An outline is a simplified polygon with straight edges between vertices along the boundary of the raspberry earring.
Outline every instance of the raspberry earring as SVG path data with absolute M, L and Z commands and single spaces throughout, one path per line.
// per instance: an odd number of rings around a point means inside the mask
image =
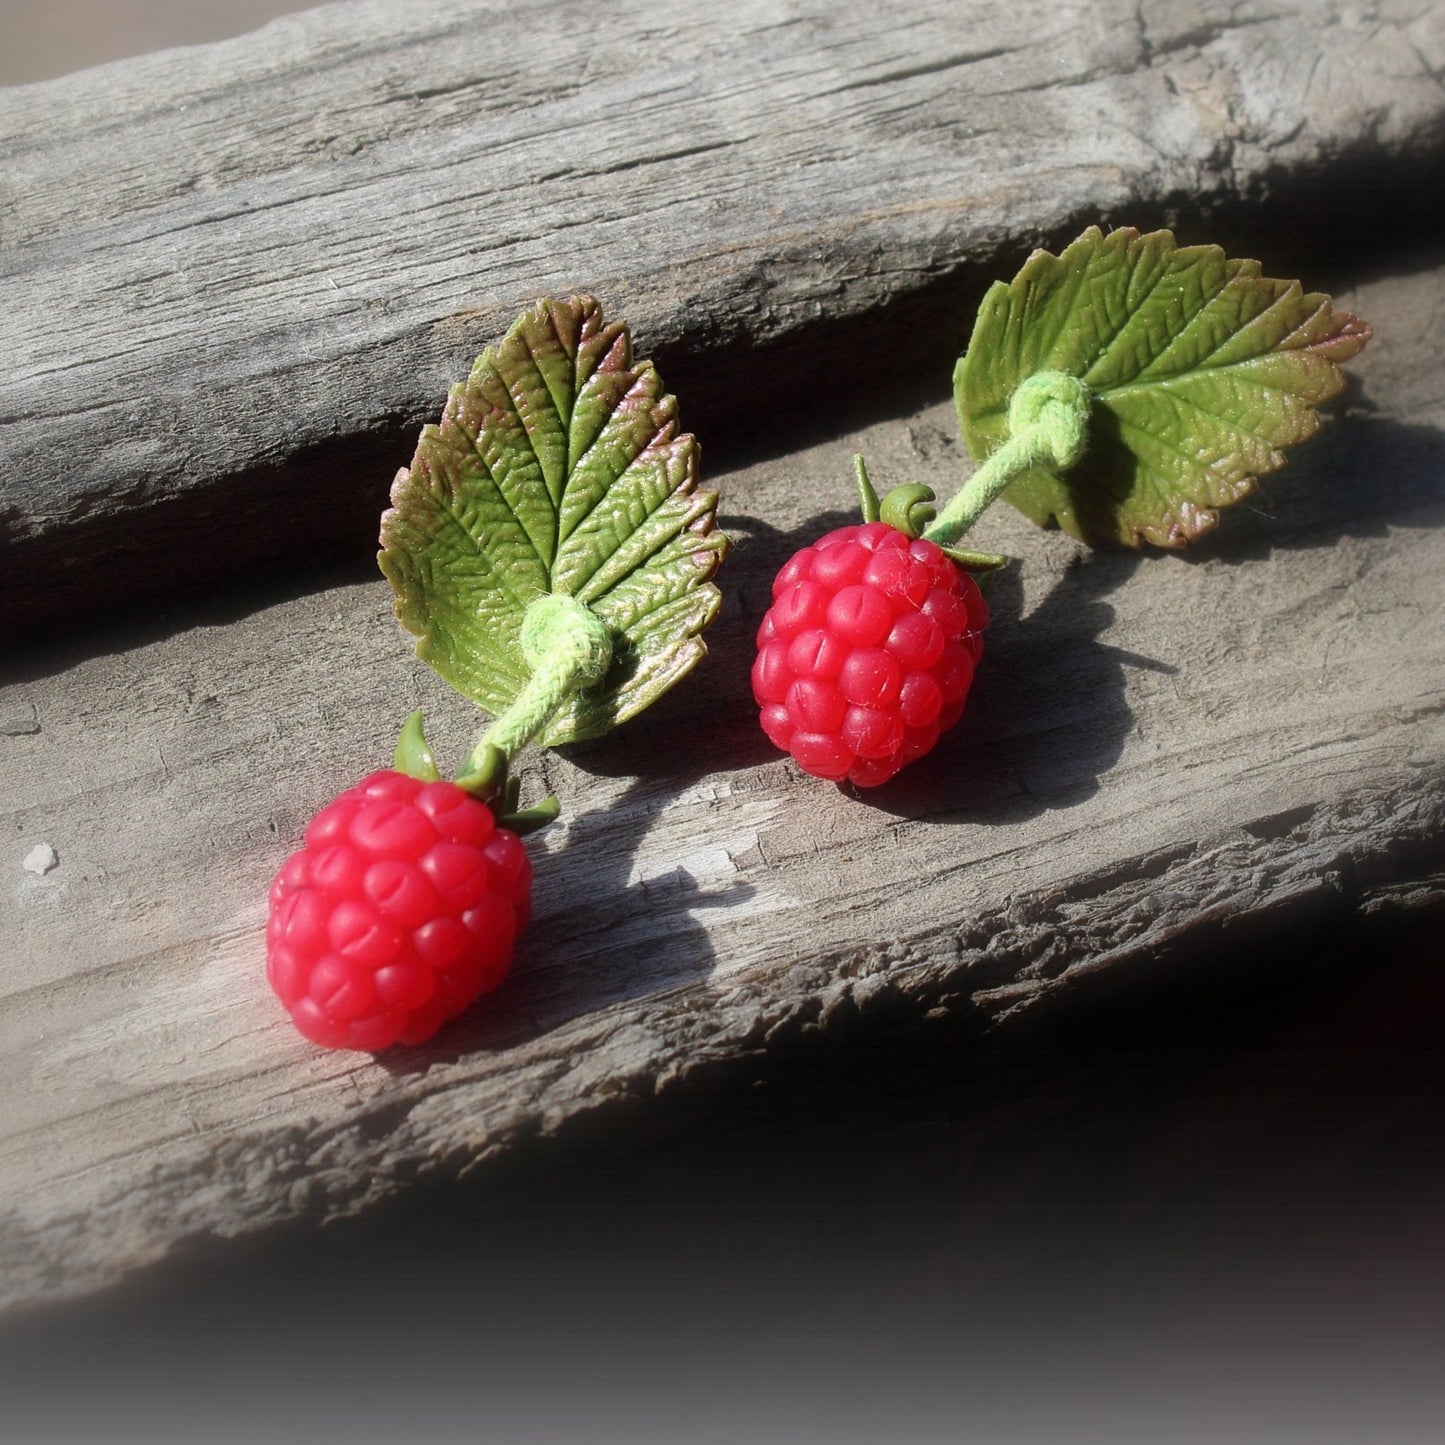
M 448 683 L 494 716 L 453 783 L 441 780 L 417 713 L 402 728 L 392 770 L 375 773 L 323 808 L 273 882 L 267 937 L 269 982 L 301 1032 L 318 1045 L 368 1050 L 422 1042 L 506 977 L 530 908 L 531 868 L 520 836 L 558 816 L 555 797 L 522 809 L 510 761 L 532 740 L 552 745 L 599 736 L 647 707 L 689 671 L 706 652 L 701 636 L 721 602 L 712 577 L 729 544 L 714 524 L 717 494 L 698 488 L 696 440 L 677 428 L 677 407 L 649 361 L 634 362 L 626 326 L 604 322 L 596 300 L 542 301 L 478 359 L 467 381 L 451 389 L 440 424 L 423 429 L 412 465 L 398 474 L 381 527 L 380 566 L 396 591 L 396 615 L 418 638 L 417 651 Z
M 856 460 L 864 523 L 830 533 L 794 556 L 775 578 L 772 605 L 759 628 L 752 684 L 763 731 L 807 773 L 861 787 L 877 786 L 926 753 L 960 717 L 982 646 L 987 610 L 973 575 L 1005 565 L 1007 559 L 960 549 L 957 544 L 996 498 L 1003 495 L 1039 525 L 1057 525 L 1081 541 L 1181 548 L 1216 525 L 1220 509 L 1252 491 L 1256 478 L 1284 465 L 1281 448 L 1309 437 L 1319 425 L 1314 408 L 1343 387 L 1339 366 L 1370 339 L 1370 327 L 1297 284 L 1264 278 L 1257 262 L 1229 259 L 1215 246 L 1178 247 L 1171 233 L 1089 229 L 1058 256 L 1035 251 L 1011 284 L 996 283 L 985 295 L 967 351 L 954 372 L 955 399 L 963 435 L 980 467 L 936 517 L 930 488 L 901 486 L 879 503 L 861 458 Z
M 301 1033 L 317 1045 L 376 1051 L 396 1043 L 418 1044 L 503 981 L 511 967 L 514 941 L 530 919 L 531 864 L 518 834 L 498 825 L 486 804 L 453 783 L 382 770 L 347 790 L 318 814 L 306 831 L 305 846 L 287 861 L 273 882 L 268 930 L 268 979 Z
M 982 647 L 988 612 L 977 583 L 935 543 L 918 536 L 919 523 L 933 516 L 926 487 L 899 487 L 880 505 L 861 456 L 854 459 L 865 522 L 835 530 L 797 553 L 778 574 L 773 587 L 773 603 L 760 626 L 752 682 L 765 734 L 812 775 L 867 787 L 887 781 L 905 764 L 925 754 L 960 717 Z

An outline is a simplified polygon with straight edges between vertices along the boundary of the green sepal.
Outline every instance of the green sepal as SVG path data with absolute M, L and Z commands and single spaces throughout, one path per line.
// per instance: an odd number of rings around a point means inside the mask
M 540 802 L 527 808 L 497 815 L 496 820 L 498 824 L 521 836 L 526 836 L 556 820 L 560 813 L 560 804 L 555 795 L 550 795 Z
M 996 571 L 1007 566 L 1010 559 L 1005 556 L 972 551 L 945 546 L 939 549 L 958 565 L 966 570 L 984 573 Z
M 520 779 L 509 771 L 507 758 L 500 748 L 483 744 L 475 751 L 469 769 L 456 779 L 457 784 L 487 805 L 498 825 L 524 836 L 555 820 L 560 815 L 560 803 L 554 794 L 526 808 L 519 808 Z
M 424 734 L 422 712 L 418 709 L 408 716 L 399 735 L 394 754 L 394 769 L 426 783 L 438 781 L 440 773 Z
M 510 775 L 506 779 L 501 801 L 501 808 L 504 814 L 512 814 L 518 808 L 520 797 L 520 779 L 514 775 Z
M 877 493 L 871 482 L 864 457 L 860 454 L 855 454 L 854 459 L 855 476 L 859 498 L 860 511 L 864 525 L 880 521 L 880 501 Z
M 508 778 L 507 770 L 508 764 L 505 752 L 494 746 L 484 746 L 478 748 L 465 771 L 456 780 L 457 785 L 490 805 L 502 797 Z
M 548 593 L 572 596 L 602 620 L 613 642 L 612 662 L 602 681 L 573 694 L 535 737 L 546 746 L 598 736 L 640 711 L 691 669 L 706 651 L 700 635 L 719 609 L 720 595 L 710 580 L 729 544 L 715 526 L 716 493 L 697 486 L 697 441 L 678 428 L 677 407 L 649 361 L 634 361 L 627 327 L 604 319 L 596 300 L 541 301 L 479 357 L 468 379 L 451 390 L 440 424 L 423 429 L 411 467 L 398 474 L 381 528 L 380 566 L 396 590 L 396 616 L 418 637 L 417 652 L 452 686 L 497 718 L 507 711 L 530 678 L 519 635 L 529 604 Z
M 1257 478 L 1284 465 L 1283 448 L 1309 437 L 1320 425 L 1315 409 L 1344 385 L 1338 364 L 1357 353 L 1371 335 L 1369 326 L 1294 282 L 1266 278 L 1253 260 L 1230 259 L 1216 246 L 1179 246 L 1171 233 L 1089 229 L 1060 254 L 1035 251 L 1012 282 L 995 284 L 984 298 L 969 346 L 955 371 L 955 393 L 964 437 L 973 456 L 982 462 L 1009 439 L 1009 404 L 1022 383 L 1041 372 L 1064 372 L 1086 383 L 1092 399 L 1086 450 L 1066 474 L 1039 464 L 1020 474 L 1002 495 L 1040 525 L 1055 523 L 1081 540 L 1181 547 L 1215 525 L 1221 508 L 1250 493 Z
M 879 519 L 911 539 L 917 539 L 936 516 L 935 492 L 925 484 L 905 484 L 891 490 L 882 501 L 879 511 Z

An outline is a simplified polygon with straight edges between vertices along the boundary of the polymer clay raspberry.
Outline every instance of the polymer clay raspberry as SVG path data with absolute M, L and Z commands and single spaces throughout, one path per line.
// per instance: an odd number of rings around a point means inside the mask
M 981 650 L 988 612 L 978 585 L 935 544 L 879 520 L 837 529 L 795 555 L 776 576 L 772 605 L 759 628 L 752 684 L 766 735 L 812 775 L 870 788 L 887 781 L 906 764 L 926 754 L 961 715 Z
M 559 816 L 555 795 L 522 808 L 515 759 L 522 749 L 598 738 L 643 710 L 687 674 L 707 651 L 702 638 L 722 599 L 711 579 L 729 544 L 715 525 L 717 493 L 699 486 L 697 439 L 679 429 L 678 407 L 652 363 L 634 358 L 627 325 L 605 320 L 595 298 L 543 299 L 521 316 L 450 391 L 439 424 L 423 427 L 410 466 L 398 471 L 380 525 L 379 566 L 394 590 L 396 618 L 415 636 L 417 656 L 490 718 L 451 783 L 444 781 L 415 711 L 397 740 L 393 770 L 374 773 L 323 809 L 272 884 L 267 939 L 267 978 L 300 1032 L 318 1045 L 371 1051 L 422 1042 L 506 977 L 530 910 L 531 868 L 520 837 Z
M 1040 526 L 1056 526 L 1082 543 L 1183 548 L 1218 524 L 1220 512 L 1284 462 L 1283 449 L 1317 432 L 1317 408 L 1345 385 L 1341 368 L 1372 336 L 1369 325 L 1296 282 L 1266 277 L 1257 261 L 1228 257 L 1215 246 L 1179 246 L 1171 233 L 1089 228 L 1058 255 L 1035 250 L 1012 281 L 990 286 L 952 380 L 961 433 L 977 467 L 941 509 L 925 485 L 897 487 L 880 503 L 860 458 L 855 459 L 864 525 L 832 533 L 794 557 L 782 570 L 759 635 L 753 687 L 766 734 L 811 774 L 865 786 L 881 783 L 926 751 L 962 711 L 986 616 L 973 581 L 950 568 L 990 572 L 1008 559 L 963 549 L 962 541 L 989 506 L 1001 496 Z
M 321 1046 L 375 1051 L 397 1044 L 421 1044 L 477 998 L 497 988 L 511 969 L 514 941 L 530 918 L 531 865 L 519 836 L 497 825 L 488 806 L 450 781 L 426 781 L 395 771 L 380 771 L 343 793 L 319 813 L 305 832 L 305 846 L 282 865 L 272 886 L 267 934 L 269 982 L 302 1034 Z

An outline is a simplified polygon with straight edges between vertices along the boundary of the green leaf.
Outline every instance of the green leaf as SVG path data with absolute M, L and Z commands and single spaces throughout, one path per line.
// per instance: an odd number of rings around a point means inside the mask
M 1354 355 L 1372 335 L 1367 325 L 1296 283 L 1266 278 L 1255 261 L 1228 258 L 1217 246 L 1179 247 L 1170 233 L 1089 229 L 1058 256 L 1036 250 L 1011 284 L 996 283 L 984 298 L 969 346 L 954 374 L 962 432 L 973 456 L 981 461 L 1008 438 L 1007 409 L 1016 386 L 1036 372 L 1058 370 L 1080 377 L 1095 394 L 1087 451 L 1063 479 L 1040 466 L 1023 474 L 1002 494 L 1040 526 L 1054 522 L 1080 540 L 1181 547 L 1216 525 L 1219 509 L 1250 493 L 1257 478 L 1284 465 L 1283 448 L 1311 436 L 1320 424 L 1314 409 L 1344 385 L 1338 363 Z
M 596 736 L 639 712 L 693 667 L 707 650 L 699 635 L 716 614 L 721 595 L 710 581 L 729 543 L 713 526 L 717 495 L 697 487 L 698 444 L 677 426 L 677 406 L 649 361 L 635 362 L 626 325 L 605 322 L 595 299 L 542 300 L 477 360 L 469 379 L 451 390 L 440 424 L 423 429 L 412 465 L 398 474 L 381 525 L 380 566 L 396 591 L 396 615 L 418 638 L 417 653 L 454 687 L 497 717 L 512 703 L 530 675 L 518 643 L 527 604 L 550 591 L 570 595 L 594 611 L 612 634 L 614 661 L 602 682 L 572 697 L 537 739 L 550 746 Z

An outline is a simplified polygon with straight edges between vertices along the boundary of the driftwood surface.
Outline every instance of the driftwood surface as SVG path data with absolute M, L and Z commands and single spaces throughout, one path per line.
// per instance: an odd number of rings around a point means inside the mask
M 687 20 L 668 6 L 333 6 L 216 47 L 147 58 L 0 95 L 7 363 L 1 419 L 6 619 L 63 618 L 7 662 L 0 698 L 0 804 L 9 841 L 0 900 L 0 1278 L 7 1303 L 83 1294 L 194 1237 L 247 1235 L 289 1219 L 359 1211 L 415 1179 L 480 1169 L 518 1143 L 749 1079 L 822 1039 L 847 1047 L 942 1016 L 1007 1035 L 1060 999 L 1216 957 L 1445 909 L 1444 397 L 1439 384 L 1445 260 L 1389 239 L 1440 164 L 1445 40 L 1438 6 L 1120 4 L 968 6 L 911 3 L 863 8 L 743 3 Z M 384 485 L 473 353 L 537 293 L 578 287 L 633 321 L 699 434 L 736 548 L 719 577 L 726 599 L 702 669 L 644 717 L 597 744 L 523 760 L 528 796 L 557 791 L 565 819 L 535 840 L 537 913 L 504 991 L 425 1049 L 368 1058 L 317 1052 L 290 1029 L 261 976 L 265 886 L 319 804 L 389 756 L 400 718 L 423 705 L 439 752 L 458 758 L 474 730 L 467 707 L 414 661 L 368 555 Z M 980 283 L 1087 221 L 1151 224 L 1174 213 L 1338 296 L 1377 328 L 1326 431 L 1187 556 L 1094 554 L 999 507 L 978 539 L 1020 559 L 997 583 L 988 649 L 964 723 L 931 757 L 865 800 L 799 775 L 757 732 L 745 677 L 772 573 L 796 545 L 851 515 L 851 453 L 864 450 L 879 481 L 922 480 L 951 495 L 967 471 L 945 389 Z M 253 560 L 355 537 L 348 563 L 245 578 Z M 111 616 L 108 600 L 204 578 L 211 586 Z M 56 866 L 21 866 L 43 844 Z
M 1397 210 L 1428 215 L 1445 148 L 1445 10 L 1427 0 L 1338 5 L 1332 0 L 1012 0 L 1008 3 L 906 0 L 870 5 L 743 0 L 724 6 L 568 0 L 394 5 L 378 0 L 306 11 L 232 42 L 156 55 L 0 93 L 0 234 L 4 351 L 0 380 L 0 604 L 11 621 L 40 620 L 324 545 L 363 546 L 399 452 L 479 349 L 537 294 L 588 290 L 628 317 L 714 449 L 751 430 L 766 386 L 808 375 L 819 391 L 912 365 L 934 373 L 961 344 L 981 283 L 1016 262 L 1021 242 L 1065 240 L 1087 222 L 1231 221 L 1232 233 L 1266 201 L 1300 262 L 1388 231 Z
M 796 773 L 756 732 L 746 686 L 751 640 L 774 569 L 795 544 L 846 516 L 851 451 L 866 450 L 879 477 L 915 476 L 950 491 L 963 470 L 947 401 L 914 400 L 715 479 L 737 547 L 722 574 L 727 600 L 703 668 L 641 720 L 585 749 L 528 758 L 527 791 L 556 790 L 566 818 L 535 841 L 537 913 L 505 990 L 425 1049 L 372 1057 L 318 1052 L 291 1031 L 261 978 L 265 885 L 318 804 L 387 755 L 401 713 L 423 704 L 446 756 L 466 746 L 468 710 L 410 658 L 383 582 L 352 576 L 303 592 L 231 592 L 35 651 L 0 699 L 9 852 L 0 1044 L 7 1084 L 0 1152 L 0 1269 L 11 1301 L 82 1292 L 196 1234 L 236 1235 L 299 1215 L 357 1211 L 417 1176 L 449 1177 L 599 1111 L 613 1119 L 757 1070 L 815 1036 L 859 1039 L 946 1012 L 1006 1031 L 1051 996 L 1211 950 L 1221 957 L 1357 922 L 1445 905 L 1445 595 L 1445 402 L 1432 359 L 1445 315 L 1445 271 L 1426 268 L 1375 278 L 1341 297 L 1379 328 L 1342 416 L 1189 556 L 1092 554 L 1002 508 L 985 519 L 980 540 L 1021 558 L 996 588 L 988 649 L 965 721 L 930 758 L 865 800 Z M 21 870 L 22 856 L 45 842 L 59 863 L 43 876 Z

